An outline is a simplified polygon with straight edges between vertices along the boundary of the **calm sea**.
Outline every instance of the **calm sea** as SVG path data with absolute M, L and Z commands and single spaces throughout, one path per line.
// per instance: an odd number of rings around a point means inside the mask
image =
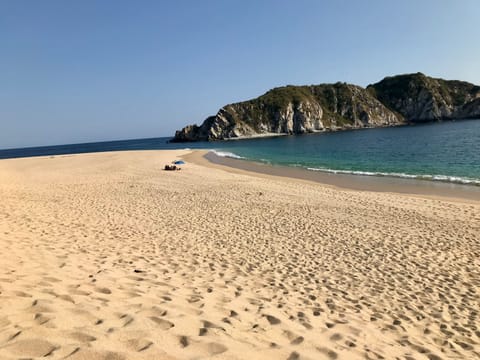
M 7 158 L 124 150 L 173 149 L 196 148 L 213 150 L 220 156 L 239 158 L 276 165 L 299 167 L 307 170 L 379 176 L 401 177 L 469 184 L 480 186 L 480 120 L 466 120 L 465 121 L 445 122 L 390 128 L 382 128 L 293 136 L 207 143 L 172 144 L 167 141 L 171 138 L 157 138 L 29 148 L 0 150 L 0 158 Z

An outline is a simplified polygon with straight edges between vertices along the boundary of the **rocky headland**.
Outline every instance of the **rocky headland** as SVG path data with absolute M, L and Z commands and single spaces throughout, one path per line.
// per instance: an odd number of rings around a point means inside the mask
M 311 133 L 315 132 L 402 125 L 409 123 L 444 120 L 472 118 L 480 118 L 480 86 L 457 80 L 446 80 L 429 77 L 421 73 L 388 77 L 365 88 L 353 84 L 341 83 L 304 86 L 289 86 L 274 88 L 258 98 L 224 106 L 213 116 L 208 117 L 201 125 L 189 125 L 176 132 L 173 142 L 210 141 L 273 135 Z

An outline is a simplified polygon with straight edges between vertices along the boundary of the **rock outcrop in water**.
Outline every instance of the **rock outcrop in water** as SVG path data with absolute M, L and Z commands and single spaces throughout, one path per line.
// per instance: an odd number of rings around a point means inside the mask
M 207 141 L 281 134 L 298 134 L 325 131 L 401 125 L 409 122 L 480 117 L 480 87 L 466 82 L 435 79 L 418 73 L 388 77 L 377 83 L 364 88 L 346 83 L 326 84 L 311 86 L 289 86 L 272 89 L 256 99 L 224 106 L 215 116 L 208 117 L 200 126 L 190 125 L 176 132 L 173 142 L 200 141 Z

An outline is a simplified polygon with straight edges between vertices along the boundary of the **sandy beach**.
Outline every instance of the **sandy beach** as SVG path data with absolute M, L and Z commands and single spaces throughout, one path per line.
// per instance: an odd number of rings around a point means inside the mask
M 255 174 L 207 163 L 200 152 L 166 151 L 132 151 L 0 160 L 0 359 L 207 359 L 480 359 L 480 202 L 474 200 L 344 189 L 300 179 Z M 162 171 L 164 165 L 183 156 L 188 161 L 181 171 Z

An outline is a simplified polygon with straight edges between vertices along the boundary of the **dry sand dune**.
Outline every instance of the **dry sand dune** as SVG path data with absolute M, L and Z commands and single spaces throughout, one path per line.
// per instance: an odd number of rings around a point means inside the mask
M 480 359 L 480 205 L 383 193 L 348 191 L 296 180 L 257 177 L 189 163 L 179 172 L 159 171 L 165 163 L 187 153 L 183 151 L 139 151 L 7 160 L 0 161 L 0 359 L 40 358 L 63 359 L 278 359 Z

